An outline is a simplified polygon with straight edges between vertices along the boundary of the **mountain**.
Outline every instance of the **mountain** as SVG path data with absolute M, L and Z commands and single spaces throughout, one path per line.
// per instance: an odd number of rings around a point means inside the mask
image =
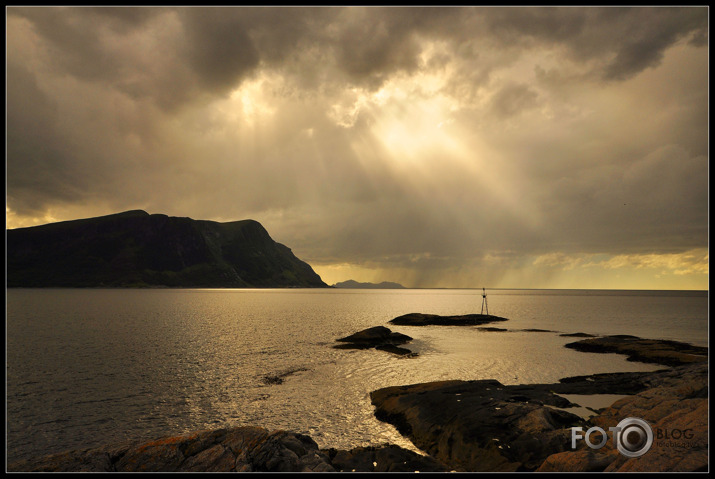
M 7 287 L 137 287 L 156 286 L 181 287 L 328 287 L 310 266 L 293 255 L 289 248 L 274 241 L 260 223 L 250 220 L 223 223 L 148 213 L 139 209 L 101 217 L 54 223 L 32 227 L 7 230 Z
M 352 280 L 348 280 L 346 281 L 337 283 L 332 286 L 338 288 L 344 288 L 367 289 L 405 289 L 405 287 L 400 284 L 392 282 L 382 282 L 378 284 L 367 282 L 359 282 Z

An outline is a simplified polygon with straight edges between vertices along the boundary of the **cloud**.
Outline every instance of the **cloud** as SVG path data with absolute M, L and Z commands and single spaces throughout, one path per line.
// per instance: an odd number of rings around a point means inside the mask
M 239 84 L 244 77 L 258 66 L 260 59 L 259 53 L 248 34 L 249 27 L 238 18 L 232 15 L 228 15 L 221 9 L 208 8 L 204 9 L 180 10 L 185 36 L 182 43 L 185 50 L 185 55 L 191 69 L 197 76 L 203 88 L 213 91 L 224 92 Z
M 484 78 L 502 62 L 511 62 L 537 48 L 565 49 L 575 61 L 596 62 L 606 80 L 624 80 L 660 62 L 664 51 L 682 37 L 702 42 L 707 32 L 707 16 L 699 8 L 407 8 L 395 7 L 295 8 L 216 7 L 202 8 L 161 7 L 125 8 L 11 8 L 8 16 L 29 20 L 36 35 L 46 42 L 47 55 L 56 68 L 82 79 L 109 82 L 127 91 L 132 87 L 141 95 L 150 96 L 167 108 L 190 100 L 201 93 L 226 94 L 258 69 L 270 67 L 292 72 L 298 77 L 320 74 L 322 85 L 332 79 L 319 72 L 333 75 L 332 80 L 377 90 L 394 73 L 413 73 L 421 68 L 421 57 L 430 42 L 443 42 L 454 63 L 470 62 Z M 489 59 L 489 51 L 499 50 L 499 61 Z M 167 98 L 166 89 L 174 96 Z
M 11 93 L 7 99 L 7 156 L 12 160 L 7 162 L 7 175 L 8 201 L 18 215 L 34 215 L 42 212 L 48 202 L 57 201 L 69 201 L 77 199 L 78 185 L 72 185 L 73 179 L 81 176 L 63 138 L 57 134 L 56 125 L 60 120 L 55 103 L 40 90 L 32 74 L 22 64 L 10 63 L 8 66 L 7 87 Z
M 548 44 L 555 48 L 564 48 L 575 61 L 593 62 L 593 68 L 602 79 L 609 81 L 627 80 L 643 70 L 659 65 L 666 49 L 682 38 L 686 38 L 697 44 L 703 44 L 708 32 L 707 16 L 702 8 L 693 7 L 685 8 L 624 8 L 602 7 L 575 8 L 569 7 L 544 7 L 540 8 L 492 8 L 484 9 L 488 18 L 487 27 L 501 42 L 516 42 L 520 48 L 527 48 L 533 44 Z
M 634 9 L 629 12 L 630 21 L 619 22 L 620 37 L 627 40 L 616 50 L 615 54 L 606 66 L 603 75 L 606 80 L 621 80 L 632 76 L 647 68 L 657 66 L 661 61 L 666 49 L 680 39 L 692 35 L 699 43 L 707 35 L 708 23 L 699 8 L 676 9 L 658 8 L 645 10 Z
M 225 221 L 253 217 L 301 257 L 318 264 L 344 264 L 389 273 L 424 286 L 435 280 L 467 283 L 477 274 L 495 281 L 526 280 L 535 260 L 543 272 L 576 254 L 678 254 L 707 244 L 708 93 L 707 10 L 702 8 L 427 8 L 377 7 L 325 8 L 9 8 L 8 12 L 7 217 L 14 225 L 33 224 L 43 218 L 69 219 L 140 208 L 159 213 Z
M 524 84 L 511 84 L 503 87 L 495 94 L 491 101 L 491 110 L 498 118 L 508 118 L 537 106 L 538 94 L 529 88 L 529 86 Z

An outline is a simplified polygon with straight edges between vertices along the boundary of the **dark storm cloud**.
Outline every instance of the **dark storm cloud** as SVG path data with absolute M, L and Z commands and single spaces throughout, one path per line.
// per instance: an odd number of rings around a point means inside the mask
M 623 170 L 615 166 L 597 171 L 585 171 L 580 175 L 560 178 L 549 183 L 548 201 L 541 201 L 548 213 L 547 223 L 552 233 L 544 243 L 560 251 L 573 252 L 581 250 L 633 253 L 643 250 L 669 252 L 682 248 L 697 248 L 707 243 L 708 232 L 707 223 L 707 181 L 708 165 L 706 157 L 692 157 L 682 148 L 670 146 L 661 148 L 630 164 Z
M 54 103 L 38 87 L 34 77 L 23 65 L 9 64 L 7 74 L 7 87 L 10 94 L 7 98 L 7 156 L 9 160 L 6 165 L 8 201 L 19 214 L 32 216 L 42 212 L 47 203 L 55 201 L 68 201 L 77 200 L 79 189 L 76 180 L 82 176 L 62 139 L 56 132 L 56 124 L 59 120 Z
M 335 33 L 329 33 L 327 38 L 334 47 L 337 67 L 348 75 L 349 79 L 359 84 L 365 84 L 374 88 L 378 87 L 391 75 L 398 72 L 412 72 L 420 68 L 421 40 L 436 39 L 440 40 L 455 37 L 466 31 L 467 19 L 474 17 L 474 11 L 468 9 L 450 8 L 411 8 L 390 7 L 386 8 L 354 8 L 334 19 L 331 25 Z
M 662 59 L 665 49 L 681 38 L 692 34 L 697 42 L 707 35 L 708 23 L 700 8 L 671 9 L 650 9 L 642 11 L 636 8 L 631 10 L 626 14 L 627 18 L 617 24 L 620 28 L 618 38 L 622 39 L 624 43 L 615 49 L 615 57 L 606 65 L 603 78 L 617 80 L 628 78 L 647 68 L 658 65 Z
M 563 45 L 582 60 L 600 59 L 605 79 L 623 79 L 659 62 L 665 48 L 686 35 L 702 38 L 707 32 L 707 19 L 698 8 L 675 9 L 569 8 L 356 8 L 10 8 L 8 14 L 26 17 L 47 41 L 52 58 L 70 73 L 80 78 L 132 85 L 146 95 L 160 95 L 162 103 L 167 103 L 165 89 L 173 90 L 177 102 L 185 101 L 202 91 L 223 95 L 262 65 L 276 66 L 312 49 L 322 51 L 317 59 L 323 64 L 303 64 L 299 75 L 310 75 L 313 69 L 332 66 L 345 80 L 375 88 L 396 72 L 413 72 L 420 66 L 421 40 L 436 40 L 449 42 L 455 55 L 464 55 L 464 59 L 478 58 L 480 46 L 499 44 L 501 48 L 520 49 L 544 42 Z M 156 62 L 172 72 L 161 81 L 151 77 L 131 83 L 131 78 L 140 76 L 144 65 L 133 58 L 147 53 L 130 49 L 118 51 L 109 39 L 111 35 L 128 35 L 152 27 L 163 48 L 154 52 Z M 166 27 L 174 21 L 176 29 Z
M 193 70 L 201 82 L 203 87 L 212 90 L 224 91 L 238 84 L 243 77 L 256 68 L 259 63 L 259 53 L 247 33 L 248 27 L 241 20 L 226 15 L 222 9 L 210 9 L 181 10 L 181 16 L 186 36 L 184 40 L 186 50 L 186 56 Z
M 708 33 L 708 21 L 704 8 L 630 8 L 598 7 L 584 8 L 562 7 L 541 8 L 501 8 L 486 9 L 486 27 L 505 43 L 514 42 L 523 47 L 532 42 L 545 42 L 567 48 L 577 61 L 598 60 L 597 73 L 606 80 L 624 80 L 647 68 L 656 66 L 662 58 L 664 50 L 682 38 L 690 37 L 693 42 L 702 44 Z
M 104 81 L 108 81 L 119 75 L 127 59 L 114 55 L 106 47 L 104 39 L 108 31 L 125 34 L 143 26 L 151 18 L 158 14 L 160 10 L 145 8 L 128 9 L 118 8 L 62 8 L 28 7 L 26 8 L 8 8 L 8 16 L 22 17 L 30 21 L 39 35 L 45 39 L 49 55 L 62 69 L 79 78 Z

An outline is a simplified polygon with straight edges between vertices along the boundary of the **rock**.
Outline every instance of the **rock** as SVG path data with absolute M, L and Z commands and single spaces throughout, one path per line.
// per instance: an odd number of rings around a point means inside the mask
M 411 337 L 397 332 L 392 332 L 390 329 L 383 326 L 377 326 L 357 332 L 347 337 L 338 339 L 337 341 L 347 343 L 345 344 L 332 346 L 337 349 L 368 349 L 373 348 L 390 352 L 395 354 L 408 356 L 417 355 L 408 349 L 396 346 L 413 340 Z
M 624 419 L 631 417 L 643 419 L 650 425 L 654 436 L 653 444 L 647 452 L 638 458 L 630 458 L 620 454 L 611 439 L 598 451 L 591 450 L 582 442 L 577 450 L 567 451 L 549 456 L 538 470 L 544 472 L 558 471 L 587 472 L 601 471 L 612 472 L 681 472 L 708 471 L 708 401 L 707 397 L 708 367 L 706 363 L 698 363 L 652 374 L 649 388 L 637 394 L 617 401 L 598 415 L 589 420 L 589 426 L 598 426 L 607 431 Z
M 204 431 L 180 436 L 165 437 L 148 443 L 113 446 L 80 451 L 73 451 L 9 464 L 8 471 L 36 471 L 59 472 L 77 471 L 86 472 L 169 472 L 269 471 L 284 472 L 319 471 L 334 471 L 326 454 L 320 451 L 316 443 L 308 436 L 284 431 L 270 431 L 257 427 L 237 427 L 233 428 Z
M 508 331 L 508 329 L 495 327 L 478 327 L 477 329 L 481 331 L 492 332 L 504 332 Z
M 327 451 L 332 465 L 337 471 L 356 472 L 442 472 L 447 470 L 445 466 L 429 456 L 423 456 L 411 451 L 392 445 L 386 445 L 379 447 L 362 447 L 353 449 L 349 451 L 331 449 Z
M 113 464 L 108 453 L 101 449 L 90 449 L 92 450 L 74 451 L 69 451 L 31 459 L 18 461 L 7 465 L 7 471 L 12 472 L 102 472 L 113 471 Z
M 570 426 L 585 424 L 580 417 L 552 407 L 561 408 L 573 406 L 568 400 L 552 393 L 546 388 L 532 388 L 528 386 L 505 386 L 494 380 L 450 381 L 384 388 L 371 393 L 371 399 L 376 408 L 375 414 L 378 419 L 392 424 L 418 447 L 449 467 L 458 471 L 512 471 L 535 470 L 550 454 L 566 450 L 570 440 Z
M 634 372 L 612 373 L 602 373 L 584 376 L 578 376 L 559 379 L 559 383 L 545 386 L 557 394 L 580 394 L 584 395 L 601 394 L 635 394 L 648 388 L 650 382 L 655 375 L 668 370 L 662 370 L 655 372 Z M 534 385 L 531 387 L 544 387 L 544 386 Z
M 603 470 L 620 457 L 616 450 L 609 453 L 605 447 L 596 454 L 571 450 L 571 426 L 581 426 L 584 431 L 594 425 L 614 426 L 623 418 L 631 416 L 642 417 L 655 425 L 670 412 L 683 408 L 681 423 L 700 424 L 692 427 L 707 435 L 707 409 L 693 400 L 707 402 L 707 388 L 703 378 L 707 378 L 707 363 L 651 372 L 608 373 L 566 378 L 555 384 L 511 385 L 505 386 L 494 380 L 466 381 L 448 381 L 384 388 L 371 393 L 376 418 L 392 424 L 418 447 L 449 467 L 459 471 L 527 471 L 536 469 L 586 471 Z M 557 394 L 623 394 L 633 395 L 616 402 L 598 416 L 588 421 L 560 409 L 578 406 Z M 697 468 L 703 465 L 696 452 L 678 453 Z M 671 392 L 657 393 L 663 398 L 654 400 L 656 392 L 663 388 Z M 636 467 L 624 464 L 612 467 Z M 645 411 L 649 406 L 653 409 L 649 414 Z M 626 407 L 633 404 L 639 407 Z
M 424 472 L 445 471 L 446 467 L 434 459 L 393 445 L 357 448 L 349 451 L 332 449 L 320 450 L 317 445 L 309 436 L 280 430 L 271 432 L 263 428 L 246 426 L 197 432 L 179 436 L 170 436 L 146 443 L 131 443 L 63 453 L 9 464 L 8 471 L 43 472 L 327 472 L 344 471 L 375 472 L 420 471 Z
M 615 335 L 603 337 L 588 339 L 566 344 L 565 347 L 584 352 L 626 354 L 629 361 L 635 361 L 660 364 L 668 366 L 675 366 L 707 361 L 708 348 L 693 346 L 689 344 L 675 341 L 643 339 L 628 335 Z
M 582 449 L 577 451 L 568 451 L 551 455 L 544 462 L 537 471 L 540 472 L 602 472 L 614 460 L 612 451 L 604 452 L 602 450 Z
M 402 344 L 411 341 L 412 338 L 403 334 L 391 331 L 390 329 L 383 326 L 378 326 L 366 329 L 344 338 L 339 339 L 336 341 L 352 343 L 367 344 L 374 346 L 381 344 Z
M 506 321 L 506 318 L 490 315 L 478 314 L 474 314 L 450 316 L 443 316 L 432 314 L 414 313 L 410 313 L 405 315 L 400 316 L 389 321 L 391 324 L 400 325 L 420 326 L 431 325 L 447 325 L 451 326 L 474 325 L 480 325 L 500 321 Z
M 560 336 L 565 337 L 594 337 L 596 336 L 591 334 L 580 332 L 576 332 L 578 333 L 571 333 L 565 334 L 567 333 L 561 334 L 560 335 Z

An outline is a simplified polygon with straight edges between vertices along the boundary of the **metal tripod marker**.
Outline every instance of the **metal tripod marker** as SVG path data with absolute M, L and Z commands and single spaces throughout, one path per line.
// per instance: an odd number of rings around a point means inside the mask
M 486 308 L 486 314 L 489 315 L 488 310 L 487 299 L 486 295 L 485 288 L 483 288 L 483 292 L 482 297 L 483 297 L 481 314 L 483 314 Z

